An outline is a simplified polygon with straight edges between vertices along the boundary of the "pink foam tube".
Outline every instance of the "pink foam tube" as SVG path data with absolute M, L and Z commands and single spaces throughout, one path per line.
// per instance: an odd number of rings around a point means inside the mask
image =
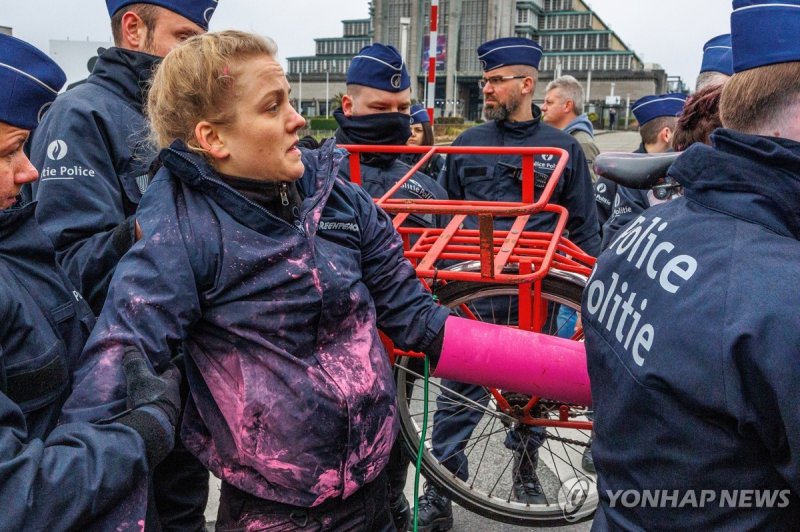
M 446 321 L 442 352 L 433 376 L 462 382 L 524 393 L 566 403 L 591 406 L 591 395 L 584 343 L 552 336 L 451 316 Z

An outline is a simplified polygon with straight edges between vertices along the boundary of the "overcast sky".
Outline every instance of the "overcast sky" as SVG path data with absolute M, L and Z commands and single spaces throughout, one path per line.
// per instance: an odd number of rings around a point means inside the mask
M 679 75 L 692 87 L 699 70 L 703 43 L 710 38 L 729 31 L 730 0 L 589 0 L 589 4 L 622 40 L 636 51 L 644 61 L 662 64 L 669 75 Z M 279 46 L 281 58 L 302 55 L 314 55 L 314 37 L 334 37 L 342 34 L 340 19 L 367 18 L 367 0 L 290 0 L 286 2 L 271 0 L 220 0 L 218 9 L 211 23 L 211 30 L 236 28 L 274 37 Z M 110 40 L 109 19 L 104 2 L 100 0 L 0 0 L 0 25 L 13 26 L 15 36 L 29 41 L 48 52 L 48 39 Z

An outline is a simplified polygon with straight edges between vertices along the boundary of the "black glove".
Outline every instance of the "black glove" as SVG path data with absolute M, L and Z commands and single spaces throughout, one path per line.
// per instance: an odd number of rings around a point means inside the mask
M 433 370 L 437 365 L 440 358 L 443 346 L 444 334 L 445 329 L 443 326 L 437 335 L 423 351 L 427 356 L 429 360 L 431 370 Z
M 306 135 L 298 141 L 298 146 L 305 148 L 314 150 L 315 149 L 319 149 L 321 145 L 314 137 L 310 135 Z
M 150 370 L 144 357 L 136 347 L 126 347 L 123 356 L 123 368 L 127 385 L 127 407 L 132 410 L 116 420 L 134 429 L 142 436 L 146 446 L 148 463 L 152 468 L 162 460 L 171 450 L 174 444 L 175 427 L 178 419 L 181 403 L 179 390 L 181 379 L 180 371 L 173 365 L 160 375 L 156 375 Z

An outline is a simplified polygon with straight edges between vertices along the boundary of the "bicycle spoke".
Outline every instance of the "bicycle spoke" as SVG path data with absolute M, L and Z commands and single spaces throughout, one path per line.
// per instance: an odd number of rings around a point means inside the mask
M 444 488 L 459 505 L 493 519 L 528 526 L 563 522 L 564 515 L 555 501 L 558 486 L 570 478 L 587 477 L 580 469 L 584 441 L 591 437 L 591 430 L 559 427 L 562 404 L 544 399 L 528 412 L 534 419 L 549 419 L 553 426 L 532 428 L 522 415 L 522 405 L 512 403 L 510 412 L 501 411 L 490 389 L 452 388 L 436 379 L 430 381 L 428 425 L 434 429 L 420 443 L 423 405 L 421 375 L 408 368 L 409 360 L 399 359 L 398 388 L 403 431 L 412 449 L 423 446 L 423 472 L 428 480 Z M 518 315 L 518 286 L 508 285 L 450 282 L 438 292 L 442 304 L 454 309 L 454 314 L 515 327 Z M 579 311 L 581 287 L 567 280 L 546 278 L 542 282 L 541 296 L 547 310 L 542 327 L 544 333 L 567 333 Z M 516 500 L 514 488 L 515 450 L 521 460 L 537 459 L 537 474 L 542 477 L 545 495 L 543 504 L 527 504 Z M 585 420 L 586 407 L 569 405 L 568 421 Z M 443 427 L 437 431 L 438 424 L 467 423 L 456 430 Z M 505 445 L 511 433 L 520 433 L 511 449 Z M 439 461 L 434 456 L 434 431 L 436 431 L 436 456 L 448 453 Z M 564 309 L 559 321 L 559 308 Z M 408 379 L 420 380 L 412 384 Z

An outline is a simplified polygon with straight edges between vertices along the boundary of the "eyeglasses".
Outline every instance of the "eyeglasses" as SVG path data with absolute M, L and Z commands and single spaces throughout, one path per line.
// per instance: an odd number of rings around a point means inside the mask
M 496 85 L 501 83 L 507 81 L 515 79 L 523 79 L 529 76 L 519 75 L 511 75 L 507 76 L 495 76 L 487 78 L 482 78 L 477 81 L 478 85 L 480 89 L 483 89 L 487 84 Z

